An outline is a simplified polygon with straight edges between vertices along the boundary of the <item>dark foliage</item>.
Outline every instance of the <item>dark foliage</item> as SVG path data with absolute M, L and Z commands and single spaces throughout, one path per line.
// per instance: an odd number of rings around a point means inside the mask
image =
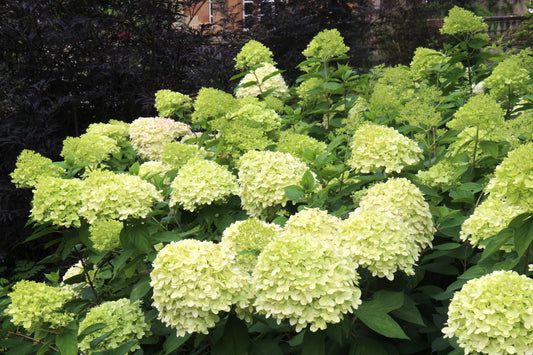
M 302 73 L 295 67 L 295 63 L 299 63 L 305 59 L 301 53 L 316 34 L 322 30 L 336 28 L 344 38 L 346 45 L 350 47 L 349 57 L 351 65 L 357 68 L 369 68 L 371 14 L 373 13 L 372 1 L 366 0 L 337 1 L 333 0 L 294 0 L 289 2 L 276 1 L 275 6 L 262 9 L 260 20 L 255 23 L 250 32 L 251 36 L 271 49 L 280 69 L 286 70 L 284 76 L 290 83 L 294 83 L 295 78 Z
M 234 35 L 224 37 L 224 43 L 203 34 L 208 28 L 185 30 L 178 26 L 181 20 L 179 3 L 163 0 L 129 0 L 108 2 L 97 0 L 53 0 L 33 1 L 5 0 L 0 3 L 0 154 L 2 158 L 0 165 L 0 228 L 2 232 L 0 260 L 17 246 L 25 235 L 20 235 L 28 216 L 30 192 L 17 190 L 10 182 L 9 173 L 14 169 L 16 158 L 22 149 L 32 149 L 52 159 L 58 159 L 62 140 L 67 136 L 79 135 L 91 123 L 117 119 L 129 122 L 137 117 L 156 114 L 153 108 L 154 93 L 160 89 L 169 89 L 192 94 L 204 85 L 229 90 L 228 78 L 234 73 L 232 59 L 236 53 Z M 227 35 L 223 30 L 217 36 Z

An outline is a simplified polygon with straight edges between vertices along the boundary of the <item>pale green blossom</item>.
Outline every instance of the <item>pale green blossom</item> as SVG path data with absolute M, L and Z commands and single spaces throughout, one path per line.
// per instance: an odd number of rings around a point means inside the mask
M 83 164 L 98 164 L 104 162 L 113 155 L 120 152 L 120 148 L 116 140 L 112 138 L 92 133 L 85 133 L 78 137 L 67 137 L 63 142 L 63 148 L 60 155 L 66 159 L 71 159 L 72 157 L 74 165 Z
M 361 302 L 361 292 L 357 285 L 359 277 L 356 271 L 358 265 L 349 258 L 344 257 L 334 245 L 309 235 L 297 235 L 287 234 L 283 237 L 276 239 L 267 245 L 259 256 L 253 275 L 253 287 L 256 299 L 254 304 L 258 312 L 274 319 L 279 323 L 286 319 L 299 332 L 308 326 L 311 332 L 326 328 L 327 324 L 340 322 L 343 318 L 344 314 L 353 312 Z
M 435 71 L 445 64 L 449 59 L 444 53 L 431 49 L 422 47 L 418 47 L 415 51 L 413 58 L 410 64 L 411 71 L 415 80 L 426 80 L 435 75 Z
M 53 161 L 32 150 L 25 149 L 18 155 L 16 163 L 16 167 L 10 175 L 14 184 L 19 188 L 30 188 L 35 186 L 40 178 L 45 177 L 55 177 L 59 178 L 66 175 L 65 169 L 62 168 L 53 164 Z
M 454 176 L 456 170 L 460 164 L 452 162 L 450 159 L 444 159 L 431 166 L 428 170 L 420 170 L 416 176 L 419 181 L 426 185 L 433 187 L 441 187 L 453 185 L 458 185 L 459 183 Z
M 103 136 L 111 138 L 115 140 L 119 145 L 129 141 L 129 131 L 130 127 L 129 123 L 124 122 L 115 120 L 110 120 L 109 123 L 96 123 L 90 124 L 86 131 L 87 134 L 93 134 L 99 136 Z
M 128 299 L 123 298 L 115 301 L 106 301 L 90 309 L 85 318 L 80 322 L 79 329 L 79 333 L 96 324 L 102 323 L 107 325 L 106 327 L 99 329 L 88 334 L 79 342 L 78 347 L 85 354 L 92 354 L 103 351 L 115 349 L 124 344 L 132 340 L 136 341 L 130 349 L 130 353 L 140 348 L 139 341 L 150 334 L 150 326 L 145 320 L 145 315 L 142 309 L 139 301 L 131 303 Z M 112 333 L 95 346 L 91 346 L 91 342 L 112 330 Z
M 274 90 L 269 94 L 277 97 L 285 97 L 288 93 L 288 88 L 281 74 L 276 74 L 265 79 L 268 76 L 279 70 L 276 67 L 269 63 L 261 63 L 261 66 L 247 74 L 244 77 L 240 82 L 235 95 L 237 98 L 252 97 L 256 97 L 264 94 L 270 90 Z M 245 85 L 252 82 L 256 83 L 250 87 Z
M 525 276 L 512 271 L 505 271 L 501 270 L 469 281 L 463 286 L 461 290 L 455 293 L 449 305 L 447 322 L 442 330 L 447 338 L 456 337 L 459 345 L 468 354 L 533 354 L 533 280 Z
M 364 124 L 367 120 L 364 113 L 369 110 L 369 104 L 367 100 L 361 96 L 357 98 L 357 99 L 354 105 L 348 112 L 348 116 L 341 121 L 344 126 L 342 130 L 340 130 L 341 133 L 345 131 L 353 134 L 360 126 Z
M 452 120 L 447 123 L 448 127 L 455 130 L 462 130 L 468 127 L 473 127 L 487 131 L 497 130 L 501 130 L 504 125 L 504 111 L 496 101 L 491 96 L 481 93 L 471 97 L 466 104 L 459 108 L 455 113 Z
M 500 102 L 508 104 L 512 104 L 521 96 L 530 92 L 533 91 L 532 87 L 527 85 L 527 83 L 531 78 L 521 55 L 511 55 L 498 64 L 493 70 L 490 76 L 485 79 L 486 86 L 490 91 L 490 95 Z
M 225 168 L 213 161 L 197 159 L 193 159 L 188 162 L 179 170 L 178 174 L 171 184 L 172 191 L 170 195 L 170 206 L 179 205 L 186 210 L 190 211 L 194 211 L 199 207 L 223 201 L 232 194 L 237 194 L 238 188 L 236 177 Z
M 422 158 L 422 151 L 418 146 L 416 142 L 401 134 L 393 128 L 379 125 L 367 124 L 363 124 L 356 132 L 350 144 L 351 156 L 348 161 L 349 166 L 358 173 L 366 174 L 381 171 L 388 173 L 393 172 L 399 172 L 406 166 L 415 164 Z
M 342 222 L 340 218 L 331 215 L 326 211 L 315 208 L 308 208 L 300 211 L 289 218 L 284 227 L 284 233 L 297 236 L 298 235 L 309 235 L 330 243 L 339 247 L 341 240 L 339 237 Z
M 237 55 L 235 59 L 236 63 L 234 68 L 244 70 L 249 69 L 256 65 L 263 63 L 269 63 L 273 65 L 276 65 L 272 58 L 273 56 L 272 52 L 265 46 L 261 43 L 257 41 L 253 40 L 249 40 L 241 49 Z
M 443 27 L 439 30 L 443 34 L 455 35 L 460 36 L 466 34 L 474 34 L 486 30 L 488 26 L 484 21 L 482 17 L 476 15 L 470 11 L 464 9 L 456 6 L 449 11 L 448 17 L 445 17 Z M 488 35 L 484 34 L 485 36 L 479 38 L 486 38 L 488 41 Z
M 11 302 L 5 310 L 5 314 L 11 316 L 11 321 L 14 325 L 23 327 L 30 332 L 33 332 L 40 329 L 49 329 L 54 330 L 60 327 L 64 327 L 73 320 L 73 315 L 64 310 L 64 306 L 74 295 L 73 291 L 57 287 L 48 286 L 45 283 L 23 280 L 16 283 L 13 287 L 13 291 L 7 295 L 11 298 Z
M 204 88 L 206 87 L 200 89 L 193 105 L 194 107 L 194 111 L 191 117 L 193 122 L 198 122 L 203 123 L 215 118 L 221 117 L 225 115 L 236 108 L 237 104 L 237 100 L 230 94 L 220 90 L 212 88 Z
M 167 144 L 163 147 L 161 157 L 161 161 L 163 164 L 172 166 L 174 168 L 180 168 L 184 165 L 190 160 L 194 158 L 204 158 L 205 152 L 199 149 L 197 145 L 192 145 L 179 142 L 172 142 Z
M 110 219 L 111 220 L 98 220 L 98 219 L 92 223 L 89 228 L 90 235 L 89 238 L 93 244 L 93 248 L 98 251 L 107 251 L 112 250 L 120 246 L 120 233 L 124 227 L 122 222 Z
M 138 175 L 144 179 L 150 181 L 151 177 L 156 176 L 162 179 L 162 183 L 163 187 L 169 187 L 172 181 L 172 178 L 166 175 L 169 172 L 175 168 L 172 165 L 166 164 L 159 161 L 148 161 L 143 163 L 139 166 L 139 170 Z M 180 143 L 168 143 L 171 144 L 182 144 Z M 166 150 L 163 148 L 163 152 Z
M 170 90 L 158 90 L 155 95 L 155 107 L 157 110 L 160 117 L 164 117 L 168 118 L 178 116 L 182 116 L 183 110 L 190 110 L 192 106 L 191 99 L 189 96 L 178 92 L 174 92 Z
M 317 34 L 311 41 L 302 53 L 305 57 L 309 58 L 312 57 L 317 58 L 323 61 L 336 58 L 346 54 L 350 49 L 345 45 L 344 40 L 337 29 L 326 30 L 326 29 Z
M 277 150 L 281 152 L 289 153 L 308 164 L 314 164 L 317 157 L 326 152 L 326 144 L 310 136 L 302 134 L 294 133 L 290 131 L 282 131 L 279 140 L 277 143 Z
M 233 254 L 229 253 L 219 244 L 215 244 L 211 242 L 187 239 L 177 242 L 172 242 L 159 251 L 157 256 L 153 263 L 153 270 L 150 275 L 153 289 L 153 305 L 159 312 L 158 318 L 165 324 L 176 329 L 178 337 L 197 332 L 207 334 L 210 328 L 213 328 L 220 319 L 219 312 L 228 312 L 234 304 L 243 309 L 248 307 L 250 294 L 249 289 L 250 277 L 234 263 Z

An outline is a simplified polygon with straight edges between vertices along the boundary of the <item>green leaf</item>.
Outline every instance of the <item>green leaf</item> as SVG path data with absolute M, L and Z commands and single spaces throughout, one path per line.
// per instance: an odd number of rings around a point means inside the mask
M 103 323 L 97 323 L 93 324 L 84 329 L 79 335 L 79 339 L 81 340 L 86 336 L 96 331 L 104 328 L 108 326 L 107 324 Z
M 54 226 L 52 226 L 43 229 L 33 234 L 26 239 L 25 240 L 24 242 L 28 242 L 34 240 L 51 233 L 57 232 L 58 228 Z
M 251 345 L 249 354 L 252 355 L 281 355 L 284 353 L 283 352 L 276 341 L 272 340 L 262 340 L 258 342 Z
M 325 343 L 326 335 L 325 331 L 312 332 L 307 329 L 303 338 L 302 347 L 302 354 L 311 355 L 326 355 Z
M 315 182 L 314 178 L 312 174 L 308 169 L 304 174 L 301 180 L 301 185 L 305 191 L 309 191 L 313 190 L 315 183 Z
M 404 299 L 404 303 L 401 308 L 391 311 L 392 315 L 400 319 L 402 319 L 411 323 L 423 326 L 425 325 L 422 316 L 415 303 L 411 298 L 406 296 Z
M 173 353 L 177 350 L 190 338 L 191 334 L 186 334 L 185 336 L 181 337 L 177 337 L 173 331 L 170 336 L 168 336 L 163 345 L 164 355 L 167 355 Z
M 98 352 L 94 354 L 96 355 L 125 355 L 129 353 L 131 348 L 138 342 L 134 340 L 123 344 L 118 347 L 114 349 Z
M 60 333 L 56 335 L 56 344 L 63 355 L 77 355 L 78 353 L 77 331 L 72 329 L 65 328 Z
M 382 343 L 370 338 L 364 337 L 357 337 L 356 342 L 354 342 L 350 348 L 349 355 L 389 355 L 387 351 L 383 346 Z
M 297 203 L 305 201 L 305 193 L 303 189 L 299 186 L 295 185 L 291 185 L 284 188 L 285 194 L 289 200 L 294 201 L 292 202 Z
M 326 82 L 322 85 L 323 87 L 323 88 L 330 91 L 334 91 L 339 89 L 342 88 L 342 85 L 338 83 L 334 82 Z
M 222 339 L 222 343 L 227 354 L 238 355 L 245 355 L 248 353 L 249 339 L 248 330 L 245 323 L 241 320 L 232 315 L 230 315 L 226 324 L 224 328 L 224 334 Z
M 482 241 L 479 245 L 485 246 L 480 262 L 484 260 L 497 251 L 501 249 L 502 246 L 514 236 L 515 230 L 511 228 L 505 228 L 493 236 Z
M 108 337 L 114 332 L 114 329 L 113 329 L 109 331 L 91 341 L 90 344 L 91 349 L 93 349 L 96 347 L 103 341 Z
M 384 313 L 388 313 L 393 310 L 398 309 L 403 306 L 404 300 L 404 292 L 399 292 L 384 290 L 378 290 L 373 296 L 372 300 L 364 302 L 359 308 L 363 307 L 366 310 L 373 312 Z
M 519 257 L 523 255 L 533 241 L 533 215 L 528 213 L 517 216 L 511 222 L 509 226 L 515 229 L 514 238 L 515 249 Z
M 486 154 L 494 158 L 498 158 L 499 152 L 499 147 L 498 143 L 490 141 L 483 141 L 479 142 L 480 149 Z
M 406 339 L 408 340 L 410 339 L 404 332 L 395 320 L 386 313 L 374 313 L 364 309 L 357 309 L 356 314 L 359 319 L 366 325 L 377 333 L 390 338 Z
M 123 235 L 130 240 L 135 247 L 139 250 L 145 253 L 150 253 L 152 250 L 152 245 L 150 241 L 150 232 L 148 226 L 144 224 L 136 224 L 135 226 L 129 227 L 124 228 L 121 233 L 121 239 Z
M 132 290 L 130 296 L 130 302 L 132 303 L 139 299 L 143 297 L 151 290 L 150 281 L 151 280 L 149 275 L 144 275 L 135 285 Z

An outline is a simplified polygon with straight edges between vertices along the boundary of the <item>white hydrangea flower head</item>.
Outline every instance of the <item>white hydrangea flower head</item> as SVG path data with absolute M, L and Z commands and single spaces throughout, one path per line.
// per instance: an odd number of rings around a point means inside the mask
M 251 274 L 257 261 L 257 257 L 267 244 L 279 236 L 282 231 L 281 227 L 274 224 L 268 223 L 255 218 L 250 218 L 243 221 L 239 221 L 235 222 L 224 230 L 221 243 L 229 252 L 234 254 L 238 265 Z
M 349 255 L 361 266 L 369 270 L 373 275 L 381 278 L 385 277 L 389 280 L 393 280 L 395 271 L 402 271 L 409 275 L 414 275 L 414 267 L 420 255 L 420 247 L 407 222 L 390 212 L 374 210 L 363 210 L 358 208 L 343 222 L 340 238 L 342 239 L 341 248 L 349 249 Z
M 327 147 L 325 143 L 318 140 L 310 136 L 303 134 L 294 133 L 290 131 L 282 131 L 278 142 L 277 143 L 277 150 L 282 152 L 289 153 L 305 162 L 305 163 L 310 164 L 314 163 L 317 157 L 326 151 Z
M 445 338 L 457 337 L 458 344 L 466 353 L 493 354 L 533 354 L 533 280 L 516 272 L 500 270 L 476 279 L 468 281 L 461 290 L 455 293 L 448 308 L 448 319 L 446 325 L 442 330 Z
M 152 160 L 159 160 L 160 156 L 165 145 L 191 132 L 190 128 L 187 124 L 167 118 L 157 117 L 141 117 L 131 122 L 129 134 L 132 146 L 143 159 Z
M 125 174 L 118 174 L 108 171 L 96 171 L 91 173 L 84 181 L 81 195 L 82 205 L 79 212 L 91 225 L 97 219 L 105 220 L 110 219 L 122 221 L 130 217 L 137 218 L 144 218 L 151 211 L 154 204 L 163 200 L 162 196 L 152 184 L 137 176 Z
M 326 211 L 315 208 L 308 208 L 300 211 L 290 217 L 287 221 L 284 227 L 284 233 L 295 235 L 309 235 L 331 243 L 334 245 L 339 246 L 341 241 L 339 235 L 341 230 L 342 220 L 339 218 L 331 215 Z
M 32 207 L 30 217 L 39 223 L 45 223 L 49 222 L 57 226 L 63 226 L 68 228 L 72 226 L 79 228 L 81 224 L 79 212 L 82 206 L 82 199 L 81 195 L 84 190 L 84 181 L 77 179 L 64 179 L 53 177 L 42 177 L 37 183 L 33 192 Z
M 104 302 L 90 309 L 85 318 L 80 322 L 79 329 L 79 333 L 83 332 L 86 328 L 99 323 L 107 324 L 107 326 L 90 333 L 81 340 L 78 345 L 79 349 L 85 354 L 92 354 L 103 351 L 115 349 L 124 344 L 132 340 L 137 342 L 131 347 L 130 352 L 140 349 L 139 340 L 150 334 L 150 325 L 146 323 L 144 313 L 138 301 L 132 303 L 127 299 L 123 298 L 118 300 Z M 114 331 L 95 347 L 91 347 L 90 343 L 110 331 Z
M 232 305 L 236 305 L 242 309 L 246 309 L 249 305 L 250 291 L 250 276 L 234 264 L 233 254 L 228 252 L 223 246 L 210 242 L 187 239 L 177 242 L 172 242 L 161 249 L 153 263 L 153 270 L 150 275 L 153 289 L 153 305 L 159 312 L 159 319 L 167 325 L 176 329 L 178 337 L 197 332 L 207 334 L 209 329 L 215 326 L 220 318 L 218 314 L 222 311 L 230 311 Z
M 405 166 L 417 163 L 422 157 L 422 151 L 418 146 L 416 142 L 401 134 L 393 128 L 379 125 L 369 124 L 364 124 L 356 131 L 354 136 L 350 145 L 352 153 L 348 163 L 356 172 L 365 174 L 383 171 L 386 173 L 395 172 L 400 172 Z
M 213 161 L 198 159 L 193 159 L 188 162 L 179 170 L 178 174 L 171 184 L 170 206 L 180 205 L 184 209 L 192 212 L 201 206 L 208 205 L 225 200 L 229 196 L 238 193 L 238 186 L 236 177 L 224 167 Z
M 115 120 L 110 120 L 109 123 L 96 123 L 90 124 L 85 133 L 108 137 L 113 139 L 119 144 L 125 143 L 129 141 L 129 134 L 130 124 L 126 122 Z
M 92 133 L 85 133 L 78 137 L 67 137 L 63 142 L 63 147 L 60 155 L 66 159 L 73 158 L 73 162 L 75 165 L 84 163 L 99 164 L 103 162 L 113 155 L 118 153 L 120 149 L 116 140 L 112 138 Z
M 113 219 L 105 220 L 101 220 L 97 219 L 89 226 L 89 230 L 90 234 L 89 238 L 93 243 L 93 248 L 98 251 L 107 251 L 115 249 L 120 246 L 120 234 L 123 228 L 123 224 L 121 221 L 111 220 Z
M 199 149 L 197 145 L 192 145 L 179 142 L 173 142 L 166 144 L 163 148 L 160 160 L 163 163 L 171 166 L 178 169 L 184 165 L 190 160 L 194 158 L 202 158 L 205 156 L 205 152 L 203 149 Z
M 16 163 L 16 167 L 10 175 L 14 184 L 15 184 L 17 188 L 30 188 L 35 186 L 40 178 L 48 176 L 49 177 L 55 177 L 59 178 L 65 176 L 65 169 L 62 168 L 53 164 L 52 160 L 43 156 L 35 151 L 25 149 L 18 155 Z
M 269 63 L 261 63 L 262 66 L 245 75 L 239 84 L 241 86 L 254 81 L 256 84 L 251 86 L 238 88 L 235 94 L 236 98 L 252 97 L 256 97 L 264 93 L 269 90 L 274 89 L 274 91 L 270 94 L 276 97 L 282 97 L 287 96 L 288 92 L 287 86 L 281 74 L 277 74 L 265 80 L 266 75 L 267 76 L 279 70 L 273 65 Z
M 482 241 L 496 234 L 508 226 L 513 218 L 525 212 L 524 208 L 507 203 L 505 200 L 497 199 L 490 196 L 476 207 L 473 213 L 461 226 L 460 237 L 462 241 L 467 241 L 471 244 L 480 248 L 484 248 L 484 246 L 478 244 Z M 505 246 L 504 244 L 503 249 L 509 251 L 513 250 L 512 246 Z
M 284 320 L 288 320 L 298 333 L 309 325 L 312 332 L 326 328 L 328 323 L 337 323 L 341 321 L 344 314 L 351 312 L 357 308 L 361 302 L 360 298 L 361 292 L 357 285 L 359 277 L 356 271 L 357 265 L 354 261 L 343 256 L 336 247 L 329 243 L 309 235 L 294 235 L 288 234 L 283 237 L 276 239 L 267 245 L 259 257 L 253 275 L 253 287 L 256 299 L 254 304 L 258 312 L 274 318 L 279 323 Z
M 243 208 L 247 211 L 250 216 L 260 216 L 266 213 L 269 208 L 280 206 L 285 206 L 288 200 L 285 194 L 284 188 L 290 185 L 298 185 L 304 174 L 308 169 L 307 165 L 288 153 L 264 151 L 249 151 L 242 156 L 238 162 L 238 179 L 240 186 L 240 195 Z
M 364 210 L 369 210 L 384 211 L 390 212 L 401 219 L 406 222 L 414 235 L 415 239 L 422 249 L 431 246 L 435 229 L 431 212 L 428 204 L 425 200 L 423 194 L 418 187 L 405 178 L 391 178 L 385 182 L 377 184 L 368 189 L 367 193 L 360 201 L 359 207 Z
M 5 314 L 12 317 L 11 321 L 14 325 L 23 327 L 31 333 L 41 328 L 48 329 L 54 329 L 65 326 L 73 320 L 73 315 L 64 311 L 63 307 L 74 295 L 73 291 L 57 287 L 53 287 L 40 282 L 22 280 L 13 285 L 13 291 L 7 295 L 11 298 L 11 303 L 5 310 Z
M 499 199 L 504 199 L 510 204 L 522 207 L 525 212 L 533 212 L 533 143 L 527 143 L 511 151 L 501 164 L 496 167 L 494 176 L 489 182 L 485 191 L 489 193 L 493 197 Z

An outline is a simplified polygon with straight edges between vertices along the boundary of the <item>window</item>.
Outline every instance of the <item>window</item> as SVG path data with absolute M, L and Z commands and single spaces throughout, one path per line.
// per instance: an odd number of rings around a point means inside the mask
M 275 10 L 274 5 L 274 0 L 243 0 L 243 22 L 244 28 L 250 28 L 254 26 L 255 21 L 260 21 L 263 14 L 271 12 Z M 256 9 L 256 4 L 258 5 Z

